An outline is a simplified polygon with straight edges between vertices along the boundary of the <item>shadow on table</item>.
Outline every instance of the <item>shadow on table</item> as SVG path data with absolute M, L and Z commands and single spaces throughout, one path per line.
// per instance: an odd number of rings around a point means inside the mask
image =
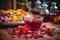
M 12 26 L 14 25 L 9 26 L 11 25 L 0 25 L 0 29 L 2 29 L 13 28 L 17 27 L 19 25 Z
M 2 29 L 13 28 L 17 27 L 18 25 L 0 25 L 0 29 Z M 22 26 L 26 25 L 24 24 L 19 24 Z

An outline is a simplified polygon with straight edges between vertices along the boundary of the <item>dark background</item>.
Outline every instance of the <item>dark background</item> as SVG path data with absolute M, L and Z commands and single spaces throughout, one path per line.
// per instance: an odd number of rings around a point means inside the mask
M 4 1 L 0 0 L 0 9 L 2 9 L 2 2 Z
M 10 0 L 0 0 L 0 9 L 5 9 L 3 10 L 7 9 L 11 9 L 12 7 L 11 8 L 12 4 L 12 1 Z
M 58 7 L 58 10 L 60 10 L 60 0 L 45 0 L 49 3 L 46 3 L 50 6 L 48 6 L 48 10 L 49 8 L 50 10 L 51 2 L 56 2 Z M 33 3 L 32 5 L 37 1 L 35 0 L 27 0 L 30 1 Z M 23 1 L 21 0 L 16 0 L 21 2 Z M 42 2 L 43 2 L 43 0 L 39 0 Z M 24 0 L 24 2 L 25 2 L 25 1 Z
M 60 10 L 60 0 L 47 0 L 49 5 L 48 9 L 49 7 L 50 9 L 51 2 L 57 2 L 58 10 Z M 3 6 L 3 4 L 2 4 L 4 0 L 0 0 L 0 9 L 4 9 Z M 30 1 L 33 3 L 37 0 L 27 0 Z M 23 0 L 18 0 L 16 1 L 23 2 L 21 1 L 26 2 Z M 43 2 L 43 0 L 41 0 L 39 1 Z M 8 0 L 8 1 L 9 1 L 10 0 Z
M 58 7 L 58 10 L 60 10 L 60 0 L 49 0 L 49 9 L 51 5 L 51 2 L 56 2 Z

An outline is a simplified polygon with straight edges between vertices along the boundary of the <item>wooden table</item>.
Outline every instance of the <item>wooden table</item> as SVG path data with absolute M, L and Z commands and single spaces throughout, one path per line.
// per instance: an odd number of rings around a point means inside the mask
M 46 22 L 41 25 L 46 25 L 46 26 L 51 28 L 52 27 L 56 28 L 57 35 L 56 33 L 55 35 L 51 37 L 49 36 L 44 36 L 43 38 L 33 39 L 35 38 L 30 39 L 32 38 L 28 38 L 28 40 L 60 40 L 60 28 L 57 27 L 60 26 L 60 23 L 59 25 L 48 22 Z M 6 37 L 4 36 L 8 35 L 6 31 L 6 29 L 0 29 L 0 40 L 27 40 L 25 38 L 21 38 L 17 37 L 16 38 Z

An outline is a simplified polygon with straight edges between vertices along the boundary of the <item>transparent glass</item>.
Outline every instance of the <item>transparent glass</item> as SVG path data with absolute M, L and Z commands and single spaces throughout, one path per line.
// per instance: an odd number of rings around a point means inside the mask
M 25 20 L 25 28 L 26 26 L 29 30 L 30 31 L 37 31 L 40 27 L 42 24 L 43 20 L 43 16 L 39 16 L 37 15 L 32 18 L 25 18 L 24 22 Z

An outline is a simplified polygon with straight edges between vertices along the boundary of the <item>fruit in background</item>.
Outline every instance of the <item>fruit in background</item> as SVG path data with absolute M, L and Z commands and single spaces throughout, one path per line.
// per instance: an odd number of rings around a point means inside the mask
M 26 13 L 23 9 L 18 9 L 17 8 L 16 13 L 22 17 L 23 17 L 27 14 Z
M 13 15 L 10 17 L 8 18 L 12 21 L 10 22 L 16 22 L 21 21 L 20 17 L 14 15 L 13 17 Z
M 23 20 L 24 18 L 25 15 L 26 17 L 27 12 L 24 11 L 26 10 L 20 9 L 15 10 L 17 11 L 10 9 L 8 10 L 0 10 L 0 20 L 1 22 L 19 22 Z M 3 21 L 1 21 L 2 20 L 1 17 L 3 17 Z M 29 11 L 28 14 L 30 14 Z
M 60 16 L 58 16 L 54 18 L 54 22 L 56 23 L 60 23 Z
M 9 17 L 5 14 L 1 14 L 0 12 L 0 21 L 3 22 L 10 22 Z

